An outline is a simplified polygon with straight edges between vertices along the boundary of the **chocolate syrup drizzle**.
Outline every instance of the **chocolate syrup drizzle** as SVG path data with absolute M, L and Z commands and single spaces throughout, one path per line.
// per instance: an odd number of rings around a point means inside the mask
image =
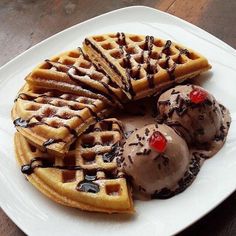
M 133 98 L 135 95 L 132 85 L 132 79 L 136 80 L 140 79 L 140 72 L 141 66 L 145 61 L 144 56 L 144 52 L 148 50 L 148 56 L 146 59 L 146 65 L 147 77 L 149 88 L 153 88 L 155 86 L 154 81 L 154 76 L 158 71 L 158 61 L 162 58 L 162 54 L 166 54 L 166 60 L 164 64 L 164 67 L 169 75 L 171 80 L 175 80 L 175 76 L 174 73 L 178 63 L 180 64 L 181 55 L 186 54 L 184 55 L 189 56 L 189 50 L 180 48 L 178 57 L 176 62 L 170 65 L 171 46 L 172 44 L 171 40 L 167 40 L 155 65 L 151 65 L 150 61 L 151 59 L 152 50 L 154 42 L 154 36 L 145 36 L 145 42 L 143 46 L 143 50 L 141 53 L 141 59 L 138 65 L 138 69 L 137 73 L 133 73 L 130 59 L 132 58 L 128 52 L 125 53 L 124 47 L 127 48 L 127 44 L 125 34 L 118 32 L 116 36 L 118 38 L 117 42 L 121 51 L 124 56 L 123 61 L 126 72 L 127 84 L 125 78 L 121 74 L 115 65 L 109 61 L 107 57 L 102 53 L 100 49 L 95 46 L 89 39 L 85 39 L 85 44 L 90 46 L 97 52 L 101 55 L 101 56 L 109 65 L 114 71 L 115 73 L 121 77 L 123 88 L 125 91 L 130 93 Z
M 50 168 L 64 170 L 82 170 L 82 167 L 78 166 L 64 166 L 54 165 L 54 158 L 38 157 L 32 158 L 29 164 L 22 165 L 21 170 L 22 173 L 27 175 L 31 175 L 37 167 L 38 168 Z M 39 162 L 41 163 L 36 163 Z
M 104 82 L 99 80 L 96 80 L 96 82 L 100 83 L 105 89 L 108 92 L 106 93 L 102 92 L 102 91 L 90 86 L 86 83 L 85 83 L 81 80 L 80 80 L 76 77 L 75 77 L 76 75 L 81 76 L 79 75 L 83 76 L 87 75 L 90 79 L 92 79 L 90 75 L 90 74 L 87 73 L 83 71 L 82 73 L 78 67 L 74 66 L 70 66 L 70 68 L 73 68 L 76 72 L 75 74 L 71 73 L 68 69 L 67 73 L 70 78 L 76 83 L 85 89 L 91 91 L 96 94 L 100 94 L 110 101 L 119 101 L 117 102 L 121 103 L 121 101 L 119 97 L 114 93 L 107 83 Z M 105 73 L 94 64 L 92 62 L 86 54 L 85 55 L 83 51 L 79 46 L 78 49 L 83 57 L 93 65 L 97 71 L 105 75 Z
M 93 42 L 92 42 L 87 38 L 85 38 L 85 43 L 86 45 L 90 45 L 96 52 L 100 54 L 100 55 L 109 65 L 118 76 L 120 76 L 122 84 L 124 91 L 128 92 L 130 89 L 126 82 L 125 78 L 123 76 L 114 64 L 111 63 L 106 56 L 102 53 L 100 49 L 93 44 Z
M 76 72 L 78 76 L 84 76 L 86 75 L 91 79 L 90 75 L 85 72 L 83 72 L 78 68 L 75 66 L 73 66 L 65 65 L 59 62 L 54 62 L 49 60 L 45 60 L 48 64 L 57 69 L 58 72 L 62 72 L 67 73 L 70 79 L 78 85 L 88 93 L 92 93 L 97 95 L 94 97 L 97 97 L 106 103 L 110 104 L 114 104 L 110 102 L 113 98 L 114 97 L 110 96 L 111 91 L 113 96 L 113 93 L 110 89 L 109 91 L 107 90 L 109 94 L 104 93 L 101 91 L 94 88 L 93 88 L 86 83 L 85 83 L 77 78 L 74 74 L 70 72 L 70 69 L 73 68 Z M 96 81 L 99 83 L 103 85 L 100 81 Z
M 134 92 L 131 80 L 131 73 L 132 65 L 130 59 L 131 59 L 131 55 L 130 54 L 126 52 L 125 56 L 123 60 L 124 65 L 126 69 L 126 75 L 127 79 L 128 87 L 129 88 L 127 92 L 129 92 L 133 98 L 135 96 L 135 92 Z M 119 48 L 120 48 L 122 54 L 124 54 L 125 50 L 122 48 L 125 47 L 127 48 L 127 44 L 125 35 L 122 31 L 121 33 L 118 32 L 116 36 L 118 39 L 117 43 L 119 44 Z
M 100 190 L 100 186 L 96 183 L 92 182 L 96 180 L 97 180 L 97 170 L 85 170 L 85 169 L 83 170 L 84 174 L 84 180 L 80 182 L 77 184 L 76 189 L 77 191 L 93 193 L 98 193 Z
M 101 168 L 89 170 L 82 167 L 78 165 L 55 165 L 55 158 L 49 157 L 36 157 L 31 160 L 28 164 L 22 165 L 21 170 L 23 174 L 29 175 L 33 174 L 35 169 L 40 168 L 47 168 L 72 171 L 82 170 L 84 175 L 84 179 L 76 185 L 76 190 L 79 191 L 92 193 L 96 193 L 100 191 L 99 184 L 93 182 L 97 180 L 97 171 L 104 171 L 109 177 L 116 178 L 121 178 L 125 177 L 121 175 L 117 175 L 117 173 L 111 173 L 113 174 L 108 173 L 106 169 L 101 169 Z M 104 153 L 102 157 L 104 162 L 105 163 L 109 163 L 113 161 L 115 157 L 119 157 L 121 148 L 120 146 L 120 142 L 116 142 L 116 143 L 112 145 L 110 152 Z M 122 128 L 119 122 L 115 121 L 109 121 L 103 120 L 104 124 L 104 130 L 113 130 L 113 124 L 117 124 L 120 128 L 120 129 L 116 131 L 122 132 Z M 61 140 L 50 139 L 43 144 L 46 146 Z M 94 125 L 86 132 L 103 131 L 103 129 L 99 129 L 94 127 Z M 90 148 L 91 146 L 86 147 Z
M 102 156 L 103 160 L 105 163 L 112 162 L 115 157 L 118 156 L 120 149 L 119 150 L 120 145 L 118 141 L 117 143 L 113 144 L 111 148 L 111 151 L 106 153 Z
M 13 123 L 16 127 L 27 128 L 32 128 L 39 125 L 44 125 L 51 126 L 42 120 L 47 117 L 43 115 L 37 115 L 39 116 L 34 115 L 27 120 L 21 119 L 23 118 L 18 118 L 13 121 Z M 45 94 L 41 96 L 36 97 L 23 93 L 21 94 L 19 94 L 17 99 L 20 99 L 32 101 L 36 103 L 39 103 L 35 100 L 39 97 L 43 97 L 47 98 L 50 97 Z M 61 139 L 47 139 L 43 144 L 44 147 L 46 147 L 52 144 L 58 143 L 61 142 L 65 142 Z M 62 127 L 66 128 L 69 132 L 69 133 L 75 137 L 77 137 L 77 131 L 69 126 L 65 124 L 61 124 L 57 127 Z M 102 119 L 96 114 L 91 107 L 87 106 L 86 108 L 88 109 L 90 113 L 94 118 L 97 122 L 98 121 Z M 77 118 L 82 120 L 84 122 L 83 118 L 79 115 L 72 115 L 68 118 L 78 117 Z M 62 116 L 56 115 L 52 115 L 52 117 L 65 118 Z M 34 117 L 37 121 L 35 122 L 30 122 Z M 74 101 L 76 100 L 74 100 L 70 98 L 66 100 Z M 54 106 L 53 104 L 49 103 L 50 105 Z M 93 104 L 92 104 L 93 106 L 95 105 Z
M 84 180 L 78 183 L 77 187 L 76 185 L 76 190 L 86 192 L 92 193 L 96 193 L 100 191 L 99 185 L 96 183 L 92 182 L 96 180 L 96 175 L 92 175 L 85 172 L 89 172 L 88 170 L 84 169 L 80 166 L 66 166 L 54 165 L 54 158 L 36 157 L 32 159 L 31 159 L 30 163 L 25 165 L 22 165 L 21 170 L 23 174 L 30 175 L 33 173 L 36 168 L 47 168 L 63 170 L 68 170 L 72 171 L 83 170 L 84 174 Z
M 112 90 L 109 85 L 109 83 L 104 83 L 106 82 L 100 81 L 98 79 L 97 83 L 98 82 L 103 85 L 103 86 L 107 91 L 107 93 L 111 96 L 115 98 L 115 102 L 116 100 L 121 104 L 122 102 L 118 95 L 112 91 Z M 79 47 L 77 48 L 81 51 L 80 52 L 86 60 L 90 62 L 96 69 L 99 72 L 105 75 L 106 75 L 106 77 L 110 80 L 108 81 L 112 81 L 110 77 L 105 73 L 105 71 L 100 68 L 96 67 L 98 66 L 92 62 L 86 54 L 84 54 L 83 50 Z

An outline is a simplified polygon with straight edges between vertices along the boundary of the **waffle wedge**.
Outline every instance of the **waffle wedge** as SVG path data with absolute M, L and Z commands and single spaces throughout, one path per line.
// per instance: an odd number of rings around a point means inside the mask
M 26 84 L 19 93 L 14 105 L 12 112 L 12 118 L 17 129 L 29 142 L 43 151 L 47 149 L 50 152 L 60 155 L 64 155 L 69 149 L 70 144 L 83 132 L 92 124 L 93 124 L 98 120 L 107 116 L 111 112 L 111 108 L 109 107 L 101 100 L 89 97 L 76 95 L 53 90 L 33 90 Z
M 179 83 L 189 78 L 191 78 L 211 68 L 206 58 L 191 49 L 186 48 L 180 44 L 174 43 L 169 40 L 166 41 L 152 36 L 147 36 L 130 34 L 118 33 L 116 34 L 112 33 L 110 34 L 96 35 L 86 38 L 83 45 L 85 51 L 94 64 L 103 69 L 110 77 L 126 94 L 131 99 L 139 99 L 153 94 L 161 90 L 169 87 L 175 83 Z
M 133 205 L 129 189 L 123 174 L 117 170 L 117 165 L 114 156 L 119 149 L 119 146 L 122 139 L 122 133 L 119 122 L 115 119 L 108 119 L 97 123 L 90 128 L 89 132 L 80 136 L 76 142 L 71 146 L 70 150 L 63 159 L 41 151 L 33 146 L 18 132 L 15 135 L 15 147 L 16 157 L 22 171 L 33 185 L 49 198 L 61 204 L 89 211 L 105 212 L 110 213 L 133 213 Z
M 117 105 L 121 106 L 121 101 L 126 97 L 120 88 L 117 87 L 111 80 L 111 79 L 95 66 L 83 52 L 81 48 L 65 52 L 48 60 L 46 60 L 35 68 L 26 78 L 26 80 L 30 87 L 37 88 L 56 89 L 63 92 L 77 94 L 77 95 L 88 96 L 99 99 L 111 106 Z

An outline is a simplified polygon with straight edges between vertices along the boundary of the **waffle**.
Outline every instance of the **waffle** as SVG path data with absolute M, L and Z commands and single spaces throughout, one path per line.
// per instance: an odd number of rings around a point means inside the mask
M 63 92 L 77 94 L 77 95 L 88 96 L 93 98 L 97 98 L 108 104 L 112 106 L 117 105 L 121 106 L 121 102 L 125 97 L 125 96 L 121 89 L 116 86 L 102 71 L 97 69 L 83 52 L 80 48 L 65 52 L 48 60 L 46 60 L 38 66 L 27 76 L 26 80 L 31 87 L 35 88 L 40 87 L 38 88 L 56 89 Z
M 183 82 L 185 79 L 194 77 L 199 74 L 211 68 L 206 58 L 191 49 L 188 49 L 181 45 L 174 43 L 169 40 L 166 41 L 152 36 L 148 36 L 129 34 L 119 33 L 115 34 L 110 34 L 97 35 L 86 38 L 83 45 L 85 51 L 94 64 L 103 69 L 110 77 L 126 94 L 131 99 L 139 99 L 153 94 L 169 87 L 175 83 Z
M 35 145 L 43 151 L 47 150 L 55 154 L 62 155 L 68 151 L 70 145 L 76 138 L 79 135 L 87 129 L 92 124 L 96 122 L 96 120 L 103 118 L 111 112 L 111 107 L 107 108 L 107 105 L 101 100 L 88 97 L 65 93 L 53 90 L 33 90 L 26 84 L 20 92 L 15 102 L 12 112 L 12 118 L 17 129 L 22 135 L 26 137 L 31 144 Z
M 30 182 L 43 193 L 51 199 L 61 204 L 82 209 L 83 210 L 112 213 L 118 212 L 121 213 L 133 213 L 133 204 L 131 198 L 130 192 L 123 174 L 117 170 L 116 160 L 112 158 L 119 149 L 119 145 L 122 139 L 122 133 L 119 122 L 115 119 L 108 119 L 97 123 L 86 133 L 80 136 L 76 142 L 71 146 L 70 150 L 63 159 L 41 151 L 28 143 L 26 139 L 18 132 L 15 135 L 15 145 L 16 157 L 22 171 Z

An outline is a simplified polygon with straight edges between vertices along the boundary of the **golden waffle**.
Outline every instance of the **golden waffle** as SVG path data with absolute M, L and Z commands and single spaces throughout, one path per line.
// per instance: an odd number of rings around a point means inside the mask
M 43 193 L 51 199 L 57 202 L 67 206 L 79 208 L 83 210 L 112 213 L 114 212 L 129 213 L 133 213 L 133 204 L 131 198 L 130 192 L 123 174 L 117 170 L 116 160 L 113 158 L 119 150 L 119 145 L 122 138 L 121 128 L 119 122 L 115 119 L 108 119 L 97 123 L 87 133 L 80 136 L 76 142 L 72 145 L 70 150 L 66 156 L 62 159 L 41 151 L 30 145 L 27 141 L 19 132 L 15 134 L 15 148 L 17 161 L 21 165 L 21 169 L 31 183 Z
M 63 92 L 66 92 L 84 96 L 88 96 L 93 98 L 97 98 L 111 105 L 121 105 L 121 101 L 125 96 L 121 89 L 116 86 L 102 71 L 97 69 L 83 52 L 80 48 L 66 52 L 54 57 L 50 60 L 46 60 L 32 71 L 26 79 L 30 86 L 34 88 L 36 87 L 43 88 L 52 89 L 56 89 Z
M 79 135 L 87 129 L 92 124 L 96 122 L 96 120 L 103 118 L 111 112 L 110 108 L 108 109 L 106 104 L 101 100 L 88 97 L 65 93 L 53 90 L 33 90 L 29 89 L 28 85 L 25 85 L 19 93 L 12 111 L 12 117 L 17 130 L 31 142 L 31 144 L 35 145 L 42 150 L 46 149 L 50 152 L 55 152 L 61 155 L 68 151 L 70 145 L 76 138 Z
M 126 93 L 129 98 L 138 99 L 151 95 L 163 89 L 171 86 L 176 82 L 180 83 L 186 79 L 191 78 L 211 68 L 206 58 L 191 49 L 188 49 L 179 44 L 174 43 L 169 40 L 166 41 L 152 36 L 147 36 L 130 34 L 118 33 L 116 34 L 112 33 L 87 37 L 84 42 L 84 49 L 87 54 L 94 64 L 103 69 L 118 86 Z

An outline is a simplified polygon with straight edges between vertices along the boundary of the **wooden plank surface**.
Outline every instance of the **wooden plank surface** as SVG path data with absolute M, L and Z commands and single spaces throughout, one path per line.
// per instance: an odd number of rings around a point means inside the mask
M 43 0 L 39 1 L 35 0 L 20 0 L 14 1 L 0 0 L 0 49 L 1 53 L 0 58 L 0 66 L 22 52 L 46 38 L 68 27 L 100 14 L 123 7 L 134 5 L 143 5 L 150 6 L 165 11 L 182 18 L 202 28 L 218 37 L 236 49 L 236 32 L 234 24 L 236 21 L 236 0 L 200 0 L 196 1 L 186 0 L 132 0 L 124 0 L 120 1 L 112 0 L 87 0 L 83 1 L 75 0 Z M 228 199 L 206 216 L 192 226 L 178 235 L 236 235 L 236 193 L 233 193 Z M 0 208 L 0 236 L 8 235 L 25 235 L 6 215 Z

